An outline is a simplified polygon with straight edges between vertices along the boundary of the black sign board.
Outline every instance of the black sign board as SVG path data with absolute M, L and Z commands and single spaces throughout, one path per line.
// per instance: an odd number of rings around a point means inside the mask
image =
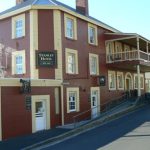
M 106 82 L 105 76 L 99 76 L 99 85 L 101 86 L 105 86 Z
M 20 79 L 20 83 L 22 83 L 22 85 L 20 91 L 21 93 L 26 94 L 31 93 L 31 84 L 30 80 Z
M 36 58 L 37 64 L 37 66 L 42 67 L 56 67 L 57 63 L 57 55 L 56 51 L 47 51 L 43 52 L 37 52 Z
M 31 110 L 31 96 L 26 96 L 25 98 L 26 110 Z

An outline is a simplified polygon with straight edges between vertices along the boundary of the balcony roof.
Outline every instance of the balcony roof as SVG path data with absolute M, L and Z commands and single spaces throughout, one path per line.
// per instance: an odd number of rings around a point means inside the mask
M 147 44 L 148 44 L 149 50 L 150 53 L 150 41 L 147 39 L 138 34 L 134 33 L 105 33 L 105 36 L 106 42 L 117 41 L 123 42 L 125 44 L 135 47 L 137 47 L 137 38 L 139 39 L 139 43 L 140 49 L 146 51 Z

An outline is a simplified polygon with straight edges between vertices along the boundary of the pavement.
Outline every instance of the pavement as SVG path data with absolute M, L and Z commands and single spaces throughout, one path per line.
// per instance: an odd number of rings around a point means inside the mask
M 10 140 L 5 140 L 1 142 L 0 143 L 0 150 L 20 150 L 25 147 L 27 147 L 31 145 L 35 144 L 50 138 L 63 134 L 71 130 L 67 129 L 64 129 L 56 128 L 54 129 L 48 130 L 39 132 L 32 134 L 24 136 L 14 138 L 8 139 Z

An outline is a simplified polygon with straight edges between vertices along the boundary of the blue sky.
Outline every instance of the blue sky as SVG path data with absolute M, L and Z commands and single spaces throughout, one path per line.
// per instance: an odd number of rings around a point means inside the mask
M 123 32 L 132 33 L 137 33 L 141 35 L 150 40 L 150 0 L 89 0 L 89 12 L 91 16 L 96 18 L 105 23 Z M 15 5 L 15 0 L 0 0 L 0 12 Z M 70 6 L 75 8 L 75 0 L 58 0 Z

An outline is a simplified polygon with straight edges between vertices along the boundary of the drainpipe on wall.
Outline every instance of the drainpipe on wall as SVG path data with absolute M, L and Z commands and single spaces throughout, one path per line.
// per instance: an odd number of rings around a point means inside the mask
M 137 71 L 138 83 L 138 97 L 142 96 L 141 95 L 141 90 L 140 83 L 141 85 L 140 80 L 140 65 L 137 65 Z

